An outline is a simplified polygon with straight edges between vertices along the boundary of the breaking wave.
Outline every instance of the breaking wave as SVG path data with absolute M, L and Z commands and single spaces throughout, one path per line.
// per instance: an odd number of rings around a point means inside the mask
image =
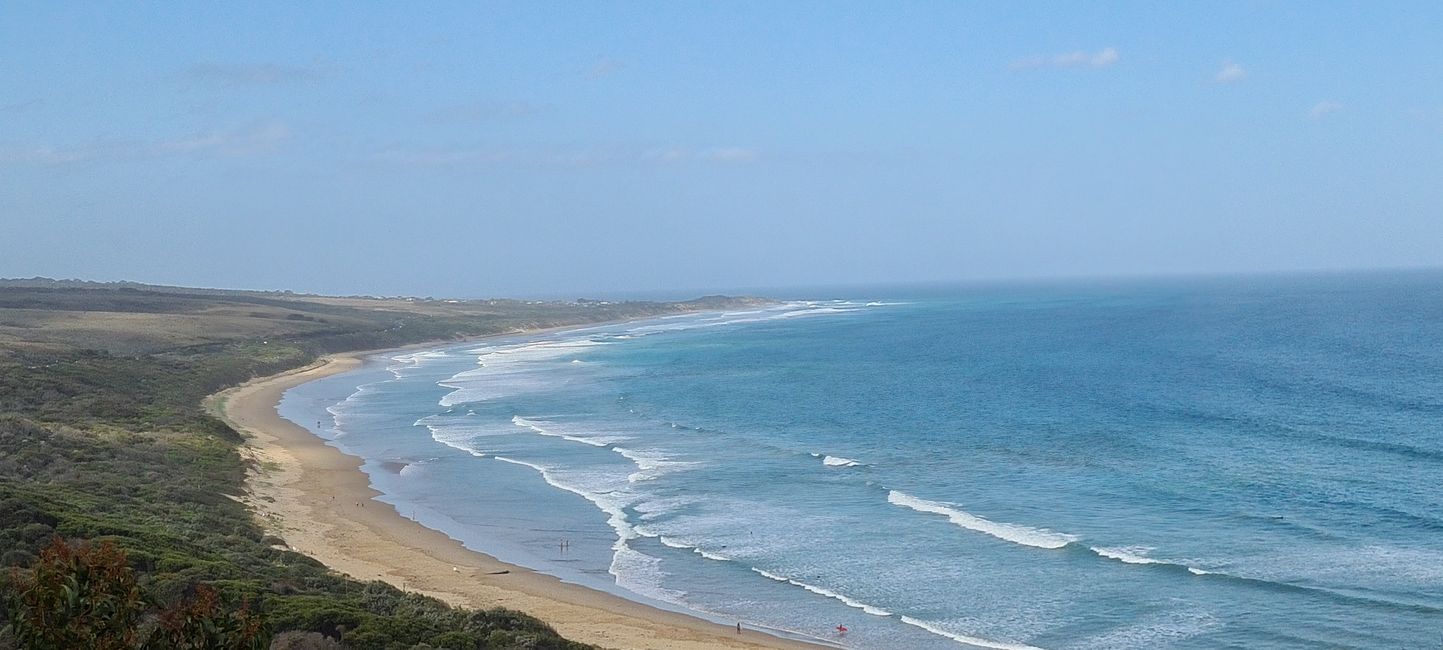
M 921 512 L 945 516 L 952 523 L 962 528 L 979 532 L 1013 543 L 1047 549 L 1060 549 L 1077 540 L 1076 536 L 1043 529 L 992 521 L 955 508 L 943 503 L 918 498 L 892 489 L 888 495 L 888 501 L 893 504 Z

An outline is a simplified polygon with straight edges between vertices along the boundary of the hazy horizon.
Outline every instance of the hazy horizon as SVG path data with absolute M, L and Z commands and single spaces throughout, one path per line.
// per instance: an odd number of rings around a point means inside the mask
M 720 290 L 1430 268 L 1443 267 L 1443 89 L 1435 84 L 1443 6 L 1426 3 L 1327 6 L 1285 2 L 1195 6 L 1122 3 L 1094 6 L 802 3 L 356 6 L 343 12 L 279 3 L 208 7 L 11 4 L 0 35 L 0 275 L 323 293 L 464 297 L 674 295 Z
M 1198 273 L 1134 274 L 980 278 L 926 281 L 802 284 L 789 285 L 686 287 L 659 289 L 622 289 L 587 291 L 504 292 L 484 294 L 422 292 L 389 294 L 360 290 L 341 293 L 299 290 L 286 287 L 196 285 L 153 283 L 123 278 L 111 280 L 78 277 L 62 278 L 44 276 L 0 277 L 0 282 L 43 280 L 64 282 L 131 283 L 171 288 L 253 292 L 288 292 L 296 294 L 335 297 L 407 298 L 445 300 L 477 300 L 496 299 L 564 301 L 578 300 L 686 300 L 714 295 L 791 300 L 897 298 L 912 294 L 930 294 L 964 290 L 1035 288 L 1106 289 L 1158 284 L 1181 286 L 1215 283 L 1284 282 L 1343 277 L 1371 277 L 1428 274 L 1443 274 L 1443 267 L 1385 267 L 1350 269 L 1303 269 Z

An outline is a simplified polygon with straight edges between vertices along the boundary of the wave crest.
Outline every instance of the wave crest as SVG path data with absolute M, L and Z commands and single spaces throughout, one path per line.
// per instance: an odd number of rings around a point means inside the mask
M 943 503 L 918 498 L 892 489 L 888 495 L 888 501 L 892 504 L 925 513 L 943 515 L 952 523 L 962 528 L 983 533 L 1007 541 L 1023 545 L 1049 549 L 1060 549 L 1077 540 L 1076 536 L 1043 529 L 1002 522 L 995 522 L 957 509 Z
M 907 616 L 901 616 L 901 620 L 908 624 L 967 645 L 998 650 L 1042 650 L 1034 646 L 1024 644 L 994 641 L 947 631 L 934 624 Z
M 769 572 L 755 567 L 751 567 L 752 571 L 770 579 L 794 585 L 813 593 L 835 599 L 851 607 L 860 609 L 869 614 L 883 617 L 892 616 L 892 613 L 882 609 L 853 599 L 845 595 Z

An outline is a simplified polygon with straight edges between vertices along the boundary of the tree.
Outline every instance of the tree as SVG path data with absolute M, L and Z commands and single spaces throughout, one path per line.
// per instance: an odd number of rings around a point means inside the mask
M 159 609 L 142 592 L 124 551 L 110 542 L 70 544 L 57 536 L 42 551 L 33 568 L 27 571 L 14 567 L 11 574 L 12 593 L 7 596 L 11 634 L 21 647 L 33 650 L 248 650 L 265 648 L 268 640 L 262 620 L 245 604 L 232 612 L 224 608 L 219 592 L 206 585 L 196 585 L 193 596 Z

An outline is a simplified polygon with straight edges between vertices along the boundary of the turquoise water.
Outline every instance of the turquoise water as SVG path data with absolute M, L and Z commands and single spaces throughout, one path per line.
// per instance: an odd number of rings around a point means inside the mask
M 1413 273 L 1067 285 L 871 290 L 749 313 L 702 314 L 522 338 L 490 340 L 374 359 L 364 368 L 289 391 L 281 412 L 366 461 L 374 485 L 403 513 L 495 556 L 640 600 L 861 648 L 1433 648 L 1443 634 L 1443 273 Z

